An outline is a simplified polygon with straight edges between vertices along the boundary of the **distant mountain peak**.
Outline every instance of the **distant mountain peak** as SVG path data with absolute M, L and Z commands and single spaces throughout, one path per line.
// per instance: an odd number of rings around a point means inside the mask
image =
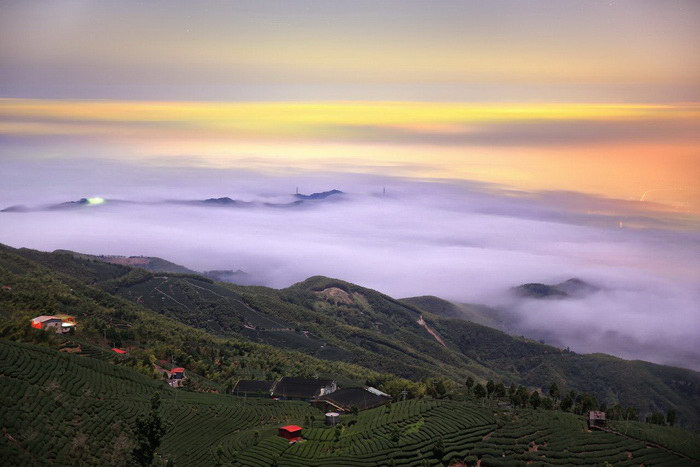
M 297 193 L 294 196 L 299 199 L 308 200 L 316 200 L 325 199 L 331 196 L 345 194 L 341 191 L 334 188 L 333 190 L 321 192 L 313 193 L 308 195 Z
M 219 198 L 211 198 L 203 200 L 203 203 L 215 205 L 229 205 L 238 204 L 241 202 L 228 197 L 221 197 Z
M 524 297 L 541 299 L 546 298 L 557 298 L 580 297 L 600 290 L 600 287 L 594 285 L 577 278 L 572 278 L 558 284 L 551 285 L 540 283 L 528 283 L 520 285 L 514 289 L 517 294 Z

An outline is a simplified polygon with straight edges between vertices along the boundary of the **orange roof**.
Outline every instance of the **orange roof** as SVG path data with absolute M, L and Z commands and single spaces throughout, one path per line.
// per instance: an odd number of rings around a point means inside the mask
M 56 316 L 45 315 L 41 315 L 32 319 L 33 322 L 44 322 L 50 320 L 60 320 L 62 319 Z
M 170 371 L 173 373 L 182 373 L 186 370 L 184 368 L 180 368 L 178 367 L 179 368 L 174 368 Z
M 288 425 L 286 426 L 280 427 L 280 430 L 282 430 L 290 432 L 294 432 L 302 430 L 302 427 L 295 425 Z
M 121 354 L 126 354 L 127 352 L 127 351 L 117 348 L 110 349 L 116 353 Z

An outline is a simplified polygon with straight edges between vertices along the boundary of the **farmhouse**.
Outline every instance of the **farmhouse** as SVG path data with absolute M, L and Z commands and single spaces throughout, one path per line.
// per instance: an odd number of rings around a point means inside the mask
M 288 425 L 279 428 L 279 432 L 278 435 L 283 438 L 287 439 L 291 443 L 297 442 L 302 439 L 302 427 L 295 425 Z
M 173 368 L 169 373 L 168 384 L 172 387 L 182 387 L 183 382 L 186 378 L 185 373 L 185 368 Z
M 72 331 L 76 325 L 75 318 L 68 315 L 59 315 L 55 316 L 51 315 L 43 315 L 35 317 L 31 321 L 31 328 L 47 330 L 51 329 L 58 333 L 68 333 Z
M 46 315 L 42 315 L 34 318 L 31 320 L 31 324 L 32 328 L 45 330 L 52 329 L 59 333 L 63 333 L 62 325 L 63 321 L 59 317 Z
M 289 377 L 283 377 L 276 385 L 273 390 L 273 397 L 286 400 L 304 400 L 308 401 L 336 391 L 337 385 L 334 380 L 326 379 L 312 379 Z
M 381 406 L 391 401 L 391 397 L 377 390 L 370 391 L 371 388 L 345 388 L 322 396 L 310 402 L 315 406 L 325 412 L 329 411 L 346 413 L 351 412 L 355 409 L 359 411 Z
M 237 396 L 256 397 L 270 397 L 272 394 L 276 384 L 276 381 L 254 380 L 239 380 L 233 389 L 232 393 Z
M 588 415 L 588 428 L 599 427 L 606 427 L 606 413 L 599 411 L 590 411 Z

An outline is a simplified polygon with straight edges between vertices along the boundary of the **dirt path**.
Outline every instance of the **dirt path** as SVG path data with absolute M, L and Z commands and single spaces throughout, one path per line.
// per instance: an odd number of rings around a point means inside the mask
M 420 319 L 416 322 L 425 329 L 428 333 L 434 337 L 437 342 L 439 342 L 442 346 L 447 347 L 444 341 L 443 340 L 436 331 L 429 327 L 425 321 L 422 315 L 420 315 Z
M 157 285 L 153 290 L 163 295 L 178 304 L 182 306 L 189 311 L 192 311 L 188 306 L 183 303 L 180 302 L 165 292 L 161 290 L 160 290 Z M 161 285 L 165 284 L 167 281 L 162 284 Z

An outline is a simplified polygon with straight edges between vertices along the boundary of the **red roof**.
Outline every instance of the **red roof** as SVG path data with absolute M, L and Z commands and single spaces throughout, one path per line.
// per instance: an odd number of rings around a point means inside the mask
M 295 425 L 288 425 L 286 426 L 280 427 L 280 430 L 282 430 L 290 432 L 294 432 L 302 430 L 302 427 Z
M 121 354 L 126 354 L 127 352 L 127 351 L 117 348 L 110 349 L 116 353 Z
M 171 371 L 171 373 L 182 373 L 186 370 L 183 368 L 179 368 L 173 368 Z

